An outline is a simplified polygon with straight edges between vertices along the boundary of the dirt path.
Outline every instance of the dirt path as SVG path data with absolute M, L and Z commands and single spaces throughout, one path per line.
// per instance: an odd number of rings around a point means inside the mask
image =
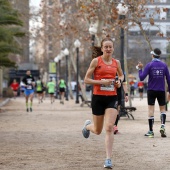
M 16 100 L 12 100 L 6 105 L 1 108 L 5 111 L 0 114 L 0 170 L 102 170 L 105 157 L 104 140 L 105 131 L 99 136 L 92 134 L 89 139 L 85 139 L 82 137 L 81 130 L 85 120 L 92 118 L 91 113 L 91 109 L 87 107 L 82 108 L 72 100 L 68 102 L 65 102 L 65 105 L 60 105 L 58 99 L 52 106 L 48 98 L 45 100 L 43 104 L 38 104 L 37 99 L 35 99 L 34 108 L 33 112 L 25 112 L 24 98 L 17 98 Z M 154 123 L 155 138 L 152 139 L 144 137 L 144 133 L 148 131 L 147 118 L 147 110 L 146 99 L 139 101 L 139 99 L 134 99 L 133 106 L 137 107 L 137 111 L 134 114 L 136 120 L 131 120 L 126 117 L 122 118 L 119 123 L 119 128 L 120 134 L 115 135 L 115 139 L 113 153 L 113 170 L 170 170 L 170 110 L 167 114 L 167 120 L 166 129 L 168 137 L 166 138 L 161 138 L 159 133 L 160 123 L 158 107 L 156 108 L 155 125 Z

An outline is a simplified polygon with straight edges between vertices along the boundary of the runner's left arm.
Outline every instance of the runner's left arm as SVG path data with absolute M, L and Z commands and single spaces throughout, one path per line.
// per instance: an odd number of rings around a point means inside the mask
M 24 77 L 21 82 L 23 83 L 21 83 L 23 87 L 24 85 L 26 87 L 27 86 L 27 82 L 26 77 Z

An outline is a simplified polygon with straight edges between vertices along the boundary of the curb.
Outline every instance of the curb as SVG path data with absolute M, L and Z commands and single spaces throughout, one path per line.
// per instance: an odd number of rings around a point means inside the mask
M 2 102 L 0 103 L 0 107 L 1 107 L 7 104 L 10 100 L 8 97 L 7 99 L 6 99 Z

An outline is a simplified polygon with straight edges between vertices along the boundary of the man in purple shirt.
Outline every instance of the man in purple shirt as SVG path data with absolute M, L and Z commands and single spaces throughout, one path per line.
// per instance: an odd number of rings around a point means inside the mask
M 165 77 L 167 82 L 169 93 L 170 91 L 170 76 L 168 68 L 166 64 L 159 59 L 161 54 L 161 53 L 160 49 L 156 48 L 155 47 L 154 51 L 151 51 L 152 59 L 152 61 L 148 63 L 144 69 L 142 71 L 143 65 L 140 61 L 136 67 L 139 71 L 139 77 L 142 82 L 147 76 L 149 76 L 148 83 L 147 95 L 148 105 L 148 115 L 149 131 L 144 135 L 153 138 L 154 136 L 153 128 L 154 118 L 154 108 L 156 98 L 159 104 L 161 121 L 161 127 L 160 129 L 161 137 L 166 137 L 165 128 L 166 117 L 165 108 L 166 101 L 165 100 Z M 168 95 L 168 99 L 170 99 L 170 95 Z

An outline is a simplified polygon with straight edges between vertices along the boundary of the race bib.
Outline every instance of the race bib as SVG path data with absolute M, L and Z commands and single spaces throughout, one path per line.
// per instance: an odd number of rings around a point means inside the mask
M 102 85 L 100 86 L 100 90 L 105 91 L 114 91 L 115 90 L 113 82 L 112 83 L 111 85 Z M 100 80 L 104 80 L 106 79 L 102 79 Z
M 27 85 L 27 89 L 32 89 L 32 86 L 31 85 Z
M 25 88 L 29 89 L 32 89 L 32 78 L 28 78 L 27 81 L 27 87 Z

